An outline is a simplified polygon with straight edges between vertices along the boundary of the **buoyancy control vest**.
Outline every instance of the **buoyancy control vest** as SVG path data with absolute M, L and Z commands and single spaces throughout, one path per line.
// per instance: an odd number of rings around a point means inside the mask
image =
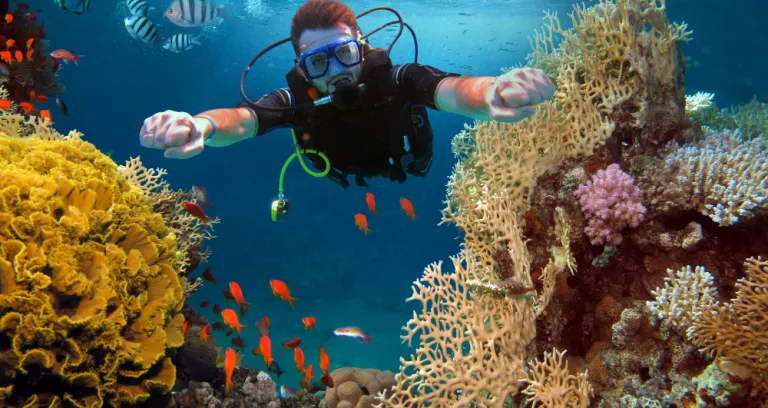
M 364 60 L 358 82 L 367 85 L 360 101 L 355 107 L 344 109 L 332 104 L 321 105 L 309 110 L 293 112 L 292 124 L 301 148 L 314 149 L 325 154 L 330 161 L 332 167 L 327 176 L 345 188 L 349 185 L 346 175 L 353 174 L 358 186 L 368 186 L 363 178 L 386 177 L 393 181 L 405 182 L 407 174 L 424 177 L 430 168 L 433 154 L 433 134 L 425 106 L 408 103 L 402 92 L 397 89 L 392 74 L 393 65 L 385 50 L 366 45 L 364 49 Z M 312 102 L 312 84 L 303 78 L 295 66 L 285 77 L 297 104 Z M 327 166 L 318 155 L 306 153 L 316 168 L 323 169 Z

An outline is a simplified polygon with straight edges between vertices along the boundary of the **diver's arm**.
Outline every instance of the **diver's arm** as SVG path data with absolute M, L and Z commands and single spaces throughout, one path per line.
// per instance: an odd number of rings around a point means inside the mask
M 206 146 L 221 147 L 230 145 L 252 137 L 257 134 L 258 122 L 256 115 L 249 109 L 244 107 L 232 108 L 218 109 L 206 111 L 194 116 L 195 119 L 203 126 L 205 143 Z M 208 116 L 216 123 L 216 132 L 210 137 L 213 130 L 213 124 L 203 116 Z
M 522 120 L 535 114 L 534 106 L 547 100 L 555 94 L 555 86 L 542 70 L 526 67 L 512 69 L 498 77 L 454 77 L 444 78 L 437 86 L 435 90 L 435 104 L 438 110 L 460 114 L 478 120 L 491 120 L 510 123 Z
M 435 104 L 438 110 L 462 115 L 478 120 L 489 120 L 490 118 L 488 105 L 486 96 L 497 77 L 446 77 L 438 85 L 435 92 Z

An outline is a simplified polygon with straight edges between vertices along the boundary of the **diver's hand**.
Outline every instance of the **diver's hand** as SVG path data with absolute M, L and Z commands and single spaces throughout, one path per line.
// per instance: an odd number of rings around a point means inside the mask
M 498 77 L 488 90 L 486 98 L 490 119 L 503 122 L 517 122 L 534 114 L 534 106 L 552 97 L 555 92 L 554 85 L 542 70 L 533 68 L 516 68 Z
M 168 158 L 184 159 L 193 157 L 201 153 L 204 148 L 205 137 L 212 129 L 210 123 L 207 119 L 195 118 L 186 112 L 166 111 L 160 112 L 146 119 L 140 133 L 140 142 L 142 146 L 150 148 L 165 149 L 164 156 Z

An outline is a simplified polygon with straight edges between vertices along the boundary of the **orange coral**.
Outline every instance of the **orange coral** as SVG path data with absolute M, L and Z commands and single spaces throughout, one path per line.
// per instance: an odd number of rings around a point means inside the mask
M 52 137 L 17 138 L 0 132 L 0 317 L 0 399 L 11 406 L 63 406 L 96 407 L 104 405 L 131 405 L 158 397 L 167 399 L 175 380 L 175 368 L 166 355 L 167 349 L 181 347 L 183 316 L 179 313 L 184 301 L 184 293 L 175 266 L 178 262 L 176 239 L 159 214 L 153 213 L 147 199 L 119 175 L 116 164 L 91 144 L 80 140 L 44 140 Z

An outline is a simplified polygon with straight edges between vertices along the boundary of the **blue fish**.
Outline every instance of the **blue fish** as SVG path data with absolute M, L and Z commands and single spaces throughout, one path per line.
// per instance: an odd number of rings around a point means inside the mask
M 80 15 L 87 11 L 90 5 L 90 0 L 54 0 L 54 3 L 61 8 L 67 11 Z

